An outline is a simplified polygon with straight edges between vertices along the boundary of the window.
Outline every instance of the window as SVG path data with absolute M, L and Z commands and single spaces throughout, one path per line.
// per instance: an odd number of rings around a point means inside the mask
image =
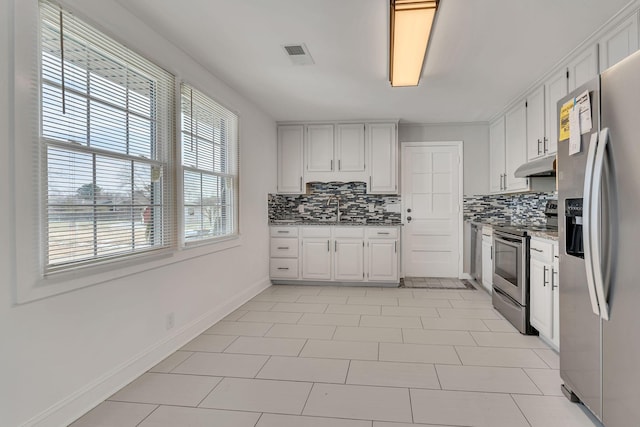
M 238 119 L 236 115 L 189 85 L 183 83 L 181 88 L 182 118 L 182 139 L 184 238 L 186 243 L 203 241 L 237 234 L 238 148 Z
M 45 271 L 55 271 L 174 246 L 175 238 L 171 177 L 172 141 L 174 137 L 174 79 L 172 75 L 97 31 L 69 13 L 44 0 L 40 5 L 41 45 L 41 164 L 44 200 Z

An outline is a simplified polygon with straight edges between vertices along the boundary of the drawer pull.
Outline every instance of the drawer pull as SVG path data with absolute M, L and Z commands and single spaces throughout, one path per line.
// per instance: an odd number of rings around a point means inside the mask
M 287 250 L 290 248 L 288 247 L 277 247 L 278 250 Z
M 289 270 L 289 268 L 287 267 L 279 267 L 276 269 L 281 270 Z
M 281 234 L 287 234 L 290 232 L 287 230 L 278 230 L 277 232 Z
M 542 250 L 537 248 L 531 247 L 530 249 L 540 253 L 545 252 Z
M 378 235 L 388 235 L 391 233 L 387 232 L 377 232 Z

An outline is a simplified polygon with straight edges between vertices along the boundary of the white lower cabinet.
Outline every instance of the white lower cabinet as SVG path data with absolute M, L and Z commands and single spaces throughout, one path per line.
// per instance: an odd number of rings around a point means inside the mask
M 492 293 L 492 289 L 493 283 L 492 279 L 493 271 L 493 250 L 492 233 L 493 231 L 491 227 L 483 226 L 482 235 L 482 286 L 490 293 Z
M 297 227 L 272 227 L 270 276 L 273 281 L 317 281 L 399 283 L 399 236 L 398 227 L 302 226 L 299 230 L 299 242 Z M 291 232 L 291 228 L 296 228 L 295 244 L 299 246 L 299 251 L 291 250 L 294 237 L 282 238 L 283 231 Z
M 559 331 L 557 279 L 558 275 L 557 264 L 554 257 L 557 252 L 557 243 L 546 239 L 532 238 L 530 242 L 530 324 L 537 329 L 540 335 L 559 348 Z

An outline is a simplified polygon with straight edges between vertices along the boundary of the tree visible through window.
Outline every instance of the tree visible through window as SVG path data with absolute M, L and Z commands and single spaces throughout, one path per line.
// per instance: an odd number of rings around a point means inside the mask
M 41 135 L 44 164 L 46 235 L 46 263 L 48 271 L 169 246 L 172 238 L 169 203 L 171 199 L 168 171 L 173 124 L 173 76 L 108 38 L 59 8 L 47 2 L 41 2 Z
M 187 84 L 182 84 L 182 148 L 183 182 L 184 234 L 185 242 L 198 241 L 237 234 L 237 205 L 236 201 L 237 187 L 237 131 L 238 121 L 236 115 Z

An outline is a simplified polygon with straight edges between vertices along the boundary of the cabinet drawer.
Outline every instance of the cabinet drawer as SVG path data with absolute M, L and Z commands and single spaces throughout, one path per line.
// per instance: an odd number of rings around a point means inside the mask
M 543 262 L 548 263 L 553 263 L 553 243 L 544 240 L 540 240 L 532 238 L 530 241 L 530 255 L 532 259 L 536 259 Z
M 331 226 L 316 226 L 314 227 L 301 227 L 301 233 L 303 237 L 322 237 L 331 238 Z
M 364 227 L 342 226 L 337 226 L 333 228 L 333 234 L 335 238 L 364 238 Z
M 272 237 L 271 240 L 270 251 L 271 257 L 279 258 L 294 257 L 298 256 L 298 238 L 282 238 Z
M 398 227 L 368 227 L 366 232 L 367 238 L 398 238 Z
M 272 258 L 270 261 L 270 277 L 273 278 L 294 279 L 298 278 L 298 258 Z
M 298 235 L 298 228 L 296 227 L 277 226 L 273 226 L 271 227 L 270 228 L 270 235 L 274 237 L 297 237 Z

